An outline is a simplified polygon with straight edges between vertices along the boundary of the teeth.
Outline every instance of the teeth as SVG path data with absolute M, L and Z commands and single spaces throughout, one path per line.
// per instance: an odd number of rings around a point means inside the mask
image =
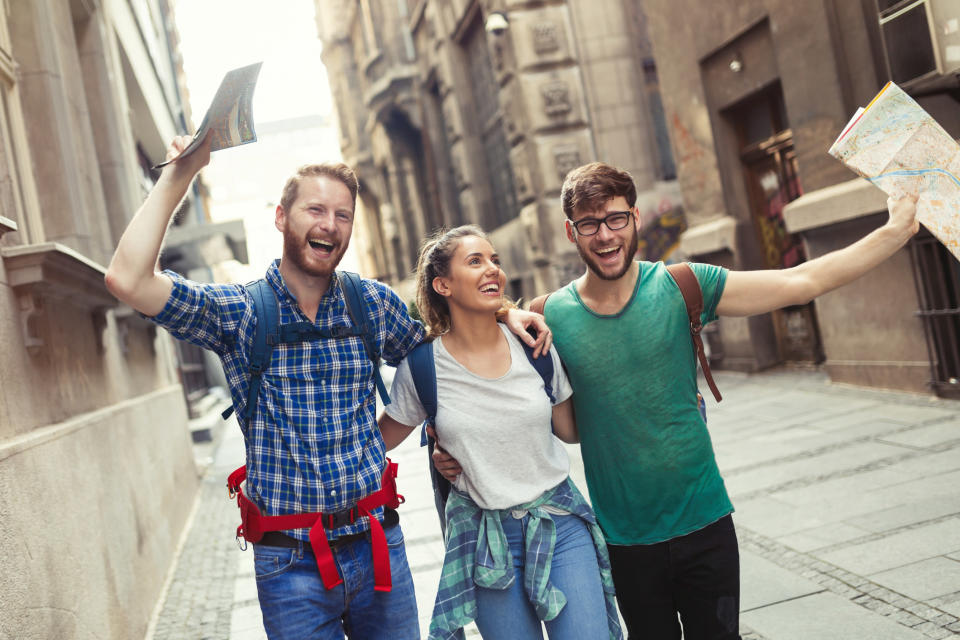
M 311 246 L 324 248 L 327 249 L 333 249 L 333 244 L 329 242 L 320 240 L 308 240 Z
M 487 285 L 481 288 L 481 292 L 497 292 L 500 288 L 496 285 Z

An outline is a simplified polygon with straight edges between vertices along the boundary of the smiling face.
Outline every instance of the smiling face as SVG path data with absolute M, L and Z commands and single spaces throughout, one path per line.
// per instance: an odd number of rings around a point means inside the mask
M 448 275 L 434 278 L 433 287 L 439 294 L 444 296 L 451 307 L 455 306 L 464 310 L 495 313 L 501 306 L 506 280 L 504 274 L 500 268 L 500 260 L 489 241 L 477 236 L 466 236 L 461 239 L 450 260 Z
M 629 206 L 625 197 L 617 196 L 606 201 L 601 209 L 594 211 L 575 211 L 572 220 L 566 220 L 566 231 L 568 239 L 576 245 L 578 253 L 591 271 L 603 280 L 617 280 L 625 275 L 630 267 L 638 248 L 638 229 L 639 221 L 637 209 Z M 630 220 L 626 227 L 612 231 L 606 223 L 601 223 L 596 234 L 585 236 L 578 232 L 574 225 L 585 220 L 600 221 L 615 212 L 629 212 Z
M 354 211 L 352 194 L 345 184 L 339 180 L 324 175 L 303 177 L 299 182 L 296 199 L 286 210 L 281 204 L 276 211 L 276 226 L 284 235 L 283 260 L 305 275 L 313 277 L 327 277 L 333 273 L 347 249 L 352 231 Z

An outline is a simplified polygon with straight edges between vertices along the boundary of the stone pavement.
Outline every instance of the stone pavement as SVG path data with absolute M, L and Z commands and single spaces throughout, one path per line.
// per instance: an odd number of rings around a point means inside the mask
M 709 425 L 720 466 L 737 510 L 734 515 L 741 547 L 742 584 L 741 631 L 745 640 L 923 640 L 960 634 L 960 402 L 832 385 L 818 372 L 779 371 L 752 375 L 720 373 L 716 377 L 725 400 L 718 405 L 708 398 Z M 239 430 L 232 422 L 203 456 L 211 455 L 193 519 L 162 603 L 146 637 L 156 640 L 209 639 L 258 640 L 264 638 L 252 568 L 252 552 L 239 552 L 232 533 L 238 522 L 238 510 L 225 494 L 225 476 L 244 459 Z M 399 487 L 407 499 L 400 512 L 417 593 L 421 626 L 426 630 L 439 576 L 442 542 L 426 471 L 426 456 L 415 433 L 391 455 L 400 465 Z M 586 489 L 578 448 L 571 446 L 572 474 L 579 487 Z

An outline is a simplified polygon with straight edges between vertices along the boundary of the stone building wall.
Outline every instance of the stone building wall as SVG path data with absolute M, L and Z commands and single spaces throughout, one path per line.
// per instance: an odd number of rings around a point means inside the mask
M 317 3 L 319 27 L 339 119 L 343 157 L 357 169 L 366 192 L 364 220 L 376 242 L 370 246 L 382 263 L 377 275 L 397 286 L 409 297 L 416 250 L 424 235 L 441 225 L 476 223 L 486 228 L 502 257 L 511 295 L 528 299 L 570 281 L 583 269 L 565 234 L 558 193 L 567 170 L 600 158 L 629 170 L 639 183 L 641 210 L 654 217 L 665 210 L 681 210 L 662 115 L 645 21 L 635 3 L 619 0 L 530 2 L 409 0 L 403 4 L 340 0 Z M 506 29 L 488 29 L 490 17 L 498 13 L 506 18 Z M 366 18 L 375 13 L 374 29 Z
M 165 0 L 138 3 L 43 0 L 5 0 L 0 5 L 0 340 L 0 535 L 6 543 L 0 553 L 0 637 L 24 639 L 91 637 L 123 639 L 143 636 L 199 484 L 187 427 L 187 411 L 170 340 L 108 294 L 103 282 L 105 267 L 122 230 L 139 205 L 149 175 L 144 169 L 163 158 L 166 143 L 187 121 L 176 84 L 171 13 Z

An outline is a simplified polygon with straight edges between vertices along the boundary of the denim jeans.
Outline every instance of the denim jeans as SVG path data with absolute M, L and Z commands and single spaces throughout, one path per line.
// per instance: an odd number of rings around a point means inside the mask
M 586 524 L 577 516 L 553 516 L 557 533 L 550 575 L 551 583 L 563 592 L 567 602 L 557 617 L 544 623 L 550 640 L 607 640 L 609 636 L 605 602 L 595 546 Z M 543 639 L 542 626 L 523 588 L 523 530 L 530 516 L 519 519 L 507 516 L 502 521 L 516 572 L 516 578 L 507 590 L 499 590 L 476 587 L 476 598 L 478 609 L 476 624 L 484 639 L 495 640 L 503 639 L 516 640 Z
M 739 557 L 737 540 L 732 518 L 728 515 L 698 531 L 656 544 L 626 546 L 608 545 L 618 604 L 631 639 L 681 640 L 681 626 L 684 640 L 739 640 Z
M 354 640 L 420 640 L 419 624 L 412 578 L 406 558 L 401 527 L 397 525 L 385 529 L 391 566 L 392 588 L 391 592 L 375 592 L 370 536 L 333 551 L 338 571 L 345 582 L 330 590 L 325 588 L 319 574 L 315 559 L 308 543 L 296 549 L 254 545 L 255 570 L 260 604 L 266 633 L 270 640 L 342 640 L 346 636 Z

